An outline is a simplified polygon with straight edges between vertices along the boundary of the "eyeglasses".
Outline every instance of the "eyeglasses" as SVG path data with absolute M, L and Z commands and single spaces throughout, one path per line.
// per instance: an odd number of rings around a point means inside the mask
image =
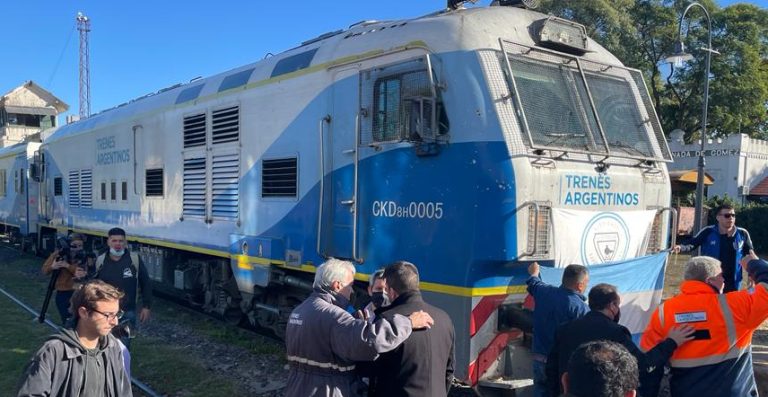
M 727 214 L 722 214 L 720 215 L 727 219 L 734 218 L 736 217 L 736 214 L 734 213 L 725 213 Z
M 105 317 L 108 321 L 112 321 L 110 320 L 115 319 L 119 320 L 123 317 L 124 313 L 122 310 L 119 311 L 115 313 L 104 313 L 95 309 L 92 309 L 89 311 L 94 312 L 100 314 Z

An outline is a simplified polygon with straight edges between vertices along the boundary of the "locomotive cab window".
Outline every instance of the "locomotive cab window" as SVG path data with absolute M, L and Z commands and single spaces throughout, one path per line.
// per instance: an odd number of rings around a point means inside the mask
M 504 49 L 507 79 L 517 111 L 521 129 L 528 135 L 529 146 L 536 149 L 543 148 L 588 153 L 597 153 L 620 157 L 672 160 L 640 71 L 613 65 L 608 65 L 572 56 L 541 52 L 529 47 L 510 42 L 504 42 Z
M 425 58 L 363 72 L 362 85 L 364 115 L 371 121 L 362 127 L 361 144 L 404 141 L 417 142 L 433 142 L 448 132 L 448 120 L 440 99 L 435 78 L 427 68 Z M 370 133 L 364 130 L 370 127 Z

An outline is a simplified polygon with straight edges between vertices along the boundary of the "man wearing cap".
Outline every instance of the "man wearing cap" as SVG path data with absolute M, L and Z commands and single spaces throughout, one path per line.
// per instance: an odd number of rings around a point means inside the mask
M 680 294 L 664 302 L 655 310 L 641 340 L 641 349 L 648 351 L 664 339 L 671 328 L 683 324 L 690 324 L 696 329 L 693 340 L 677 348 L 670 359 L 671 375 L 670 381 L 671 395 L 677 397 L 700 396 L 757 396 L 757 390 L 753 369 L 751 351 L 752 334 L 759 325 L 768 318 L 768 263 L 751 255 L 741 261 L 750 278 L 755 284 L 754 291 L 738 291 L 722 294 L 724 282 L 719 260 L 704 256 L 692 257 L 686 265 Z

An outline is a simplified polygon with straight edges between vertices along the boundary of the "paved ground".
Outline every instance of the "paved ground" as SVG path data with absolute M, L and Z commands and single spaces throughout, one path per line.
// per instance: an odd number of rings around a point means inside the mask
M 753 361 L 754 369 L 760 395 L 764 396 L 768 395 L 768 322 L 762 324 L 753 337 Z

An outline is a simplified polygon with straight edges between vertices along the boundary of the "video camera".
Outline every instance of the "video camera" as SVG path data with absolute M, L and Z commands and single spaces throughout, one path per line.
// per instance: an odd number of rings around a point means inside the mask
M 80 250 L 73 254 L 73 252 L 71 249 L 69 239 L 62 237 L 57 240 L 57 247 L 59 255 L 56 259 L 56 261 L 64 260 L 70 263 L 77 263 L 78 267 L 85 268 L 86 264 L 86 255 L 84 250 Z

